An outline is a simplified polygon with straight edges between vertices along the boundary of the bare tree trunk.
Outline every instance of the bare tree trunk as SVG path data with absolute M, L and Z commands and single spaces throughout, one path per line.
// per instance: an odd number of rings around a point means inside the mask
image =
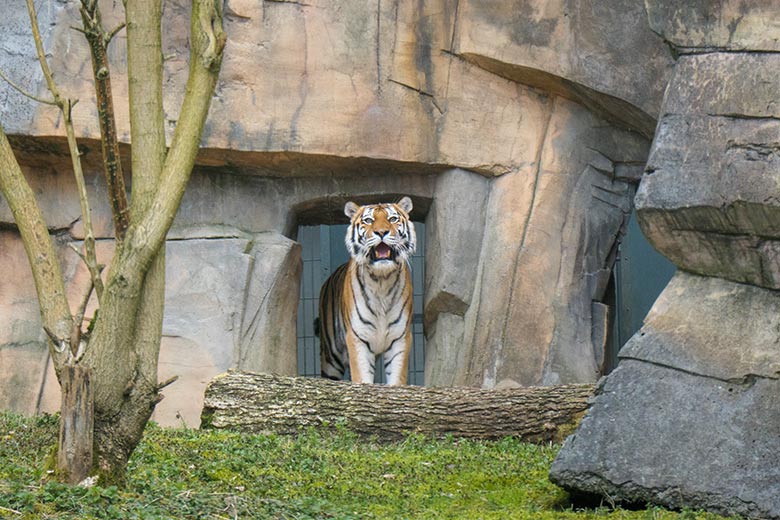
M 317 378 L 295 378 L 232 371 L 214 378 L 207 388 L 202 418 L 202 427 L 233 429 L 250 432 L 298 433 L 302 428 L 343 426 L 361 435 L 373 436 L 381 440 L 396 440 L 411 432 L 441 437 L 448 436 L 479 439 L 496 439 L 513 435 L 532 442 L 559 441 L 572 432 L 588 407 L 589 399 L 594 390 L 593 385 L 574 385 L 491 390 L 468 388 L 430 388 L 411 386 L 390 386 L 331 381 Z
M 71 116 L 75 102 L 60 95 L 45 56 L 33 0 L 26 1 L 40 64 L 54 100 L 39 100 L 58 107 L 65 118 L 69 147 L 79 192 L 86 235 L 84 256 L 100 305 L 88 333 L 81 332 L 83 313 L 91 296 L 87 294 L 80 309 L 72 315 L 65 295 L 63 278 L 45 221 L 0 125 L 0 191 L 8 201 L 24 243 L 36 285 L 44 327 L 50 339 L 50 349 L 58 376 L 64 370 L 74 374 L 89 373 L 89 395 L 82 393 L 88 387 L 63 381 L 65 404 L 83 405 L 94 413 L 94 428 L 90 428 L 91 450 L 70 447 L 89 437 L 80 434 L 87 426 L 63 420 L 61 474 L 71 481 L 87 467 L 88 473 L 100 475 L 100 484 L 123 483 L 128 459 L 139 442 L 150 415 L 162 397 L 157 379 L 157 360 L 160 346 L 164 294 L 165 238 L 176 213 L 195 162 L 204 126 L 219 73 L 226 36 L 222 28 L 222 0 L 193 0 L 190 24 L 190 65 L 185 95 L 171 144 L 166 146 L 162 100 L 161 0 L 125 0 L 128 41 L 128 76 L 130 84 L 133 190 L 129 216 L 117 157 L 116 131 L 111 120 L 112 105 L 105 47 L 113 34 L 102 30 L 97 0 L 82 0 L 82 22 L 92 47 L 102 135 L 118 241 L 104 284 L 95 258 L 89 208 Z
M 73 365 L 65 365 L 61 371 L 60 378 L 62 399 L 61 400 L 61 415 L 57 461 L 58 478 L 62 481 L 71 484 L 77 484 L 87 477 L 92 468 L 93 452 L 93 430 L 94 426 L 93 403 L 93 397 L 90 377 L 91 371 L 88 367 Z

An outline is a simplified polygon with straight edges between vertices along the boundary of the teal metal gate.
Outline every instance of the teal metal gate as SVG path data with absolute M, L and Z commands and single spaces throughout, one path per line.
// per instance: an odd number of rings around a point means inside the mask
M 653 248 L 642 233 L 637 221 L 636 212 L 633 211 L 625 234 L 620 243 L 618 257 L 613 271 L 614 281 L 614 302 L 608 302 L 616 307 L 616 312 L 607 354 L 606 373 L 617 365 L 619 349 L 641 328 L 645 317 L 661 292 L 675 273 L 676 267 L 672 263 Z
M 344 242 L 347 225 L 299 226 L 297 240 L 302 246 L 303 267 L 297 324 L 298 374 L 302 376 L 320 376 L 319 338 L 314 335 L 313 323 L 318 314 L 318 302 L 320 287 L 337 267 L 349 259 Z M 425 230 L 424 223 L 415 222 L 415 228 L 418 242 L 417 251 L 411 261 L 414 291 L 414 309 L 413 330 L 414 344 L 409 366 L 408 384 L 423 385 L 424 373 L 425 343 L 422 320 L 424 280 Z M 385 376 L 382 370 L 376 370 L 376 382 L 384 382 Z M 380 359 L 377 366 L 382 366 Z

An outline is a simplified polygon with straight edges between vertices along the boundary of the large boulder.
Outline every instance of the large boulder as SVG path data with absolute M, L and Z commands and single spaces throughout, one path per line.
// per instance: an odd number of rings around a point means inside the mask
M 666 52 L 658 52 L 665 42 L 646 24 L 636 22 L 645 19 L 645 4 L 633 0 L 604 2 L 600 0 L 516 0 L 500 2 L 487 2 L 475 0 L 459 1 L 457 22 L 452 39 L 453 52 L 467 60 L 507 78 L 567 97 L 583 105 L 611 122 L 637 130 L 649 138 L 652 134 L 663 95 L 667 73 L 672 64 L 671 56 Z
M 248 252 L 252 259 L 251 269 L 243 290 L 245 294 L 237 352 L 233 365 L 242 370 L 292 376 L 296 375 L 297 365 L 296 350 L 289 347 L 296 343 L 296 321 L 302 269 L 301 247 L 298 243 L 279 235 L 269 233 L 257 235 L 251 244 Z
M 661 36 L 664 40 L 684 54 L 708 52 L 720 50 L 774 52 L 780 50 L 780 29 L 775 22 L 777 15 L 777 3 L 773 0 L 721 0 L 716 3 L 704 1 L 682 2 L 675 0 L 647 0 L 645 4 L 650 27 Z
M 780 416 L 777 412 L 777 396 L 780 391 L 780 349 L 777 344 L 780 327 L 780 296 L 777 292 L 714 278 L 678 273 L 657 301 L 640 332 L 631 339 L 621 352 L 621 363 L 600 387 L 591 409 L 576 433 L 567 440 L 549 473 L 554 482 L 577 492 L 609 496 L 622 502 L 651 502 L 673 508 L 702 508 L 728 515 L 743 515 L 760 518 L 780 518 L 780 496 L 776 491 L 780 458 Z
M 631 174 L 643 160 L 649 143 L 637 134 L 615 129 L 577 104 L 558 97 L 549 105 L 539 142 L 538 159 L 527 168 L 495 179 L 485 208 L 486 218 L 475 287 L 468 309 L 460 315 L 450 310 L 445 318 L 447 340 L 461 346 L 447 365 L 458 368 L 445 379 L 461 385 L 493 387 L 505 379 L 526 385 L 593 381 L 598 378 L 604 345 L 593 337 L 605 336 L 605 320 L 593 316 L 593 303 L 603 300 L 610 275 L 618 237 L 630 212 L 635 180 Z M 432 312 L 425 317 L 432 321 Z
M 225 3 L 227 43 L 220 81 L 205 130 L 203 159 L 216 164 L 241 164 L 272 170 L 289 170 L 291 154 L 314 154 L 326 157 L 367 157 L 425 164 L 448 164 L 496 175 L 515 169 L 534 156 L 534 141 L 524 134 L 521 90 L 506 85 L 525 84 L 585 104 L 600 115 L 650 136 L 672 62 L 662 38 L 653 33 L 644 21 L 642 0 L 621 0 L 606 7 L 596 0 L 558 0 L 553 3 L 531 0 L 514 0 L 498 6 L 469 1 L 435 0 L 422 8 L 411 0 L 388 1 L 334 0 L 313 6 L 294 2 L 252 2 L 232 0 Z M 55 3 L 40 11 L 50 61 L 63 93 L 81 100 L 72 117 L 82 138 L 99 138 L 86 41 L 70 28 L 79 18 L 77 2 Z M 163 23 L 166 83 L 164 104 L 169 133 L 174 129 L 187 72 L 188 1 L 168 2 Z M 0 20 L 4 36 L 0 61 L 29 92 L 45 91 L 43 80 L 36 72 L 35 53 L 23 8 Z M 29 136 L 62 136 L 61 121 L 52 107 L 32 104 L 5 84 L 0 84 L 0 101 L 7 133 Z M 127 99 L 125 36 L 121 31 L 109 47 L 119 136 L 124 143 L 129 139 L 129 114 L 123 100 Z M 102 1 L 104 23 L 111 28 L 123 21 L 122 10 L 109 0 Z M 271 152 L 275 154 L 240 158 L 241 152 Z

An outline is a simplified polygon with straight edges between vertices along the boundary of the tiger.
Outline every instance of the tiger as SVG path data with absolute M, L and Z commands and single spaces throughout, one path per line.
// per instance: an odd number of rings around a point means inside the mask
M 320 290 L 318 328 L 322 377 L 334 380 L 342 380 L 349 365 L 352 381 L 358 383 L 374 383 L 376 357 L 384 353 L 384 368 L 387 385 L 405 385 L 407 380 L 407 371 L 412 342 L 413 297 L 410 258 L 417 246 L 414 226 L 409 217 L 413 204 L 408 196 L 395 203 L 384 203 L 360 206 L 353 202 L 347 202 L 343 211 L 350 220 L 344 243 L 350 255 L 350 260 L 337 268 L 324 283 Z

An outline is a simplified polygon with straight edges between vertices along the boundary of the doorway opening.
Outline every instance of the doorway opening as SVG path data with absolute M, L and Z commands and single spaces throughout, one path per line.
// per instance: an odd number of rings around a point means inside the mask
M 297 332 L 297 372 L 299 376 L 320 377 L 320 353 L 319 338 L 314 335 L 314 320 L 318 315 L 320 288 L 334 270 L 349 259 L 344 240 L 348 225 L 315 225 L 298 227 L 297 241 L 301 244 L 303 265 L 298 311 Z M 408 384 L 417 385 L 424 385 L 425 338 L 423 331 L 423 321 L 425 246 L 425 224 L 421 222 L 414 222 L 417 239 L 417 249 L 411 260 L 411 266 L 413 282 L 413 346 L 409 361 Z M 385 383 L 385 375 L 383 370 L 376 370 L 375 383 Z M 377 361 L 377 366 L 382 367 L 381 357 Z
M 653 248 L 640 229 L 635 210 L 631 214 L 625 234 L 620 241 L 618 253 L 607 292 L 607 304 L 614 309 L 611 329 L 606 349 L 603 375 L 610 373 L 617 365 L 619 351 L 626 343 L 642 326 L 645 318 L 658 297 L 672 278 L 676 270 L 675 265 Z

